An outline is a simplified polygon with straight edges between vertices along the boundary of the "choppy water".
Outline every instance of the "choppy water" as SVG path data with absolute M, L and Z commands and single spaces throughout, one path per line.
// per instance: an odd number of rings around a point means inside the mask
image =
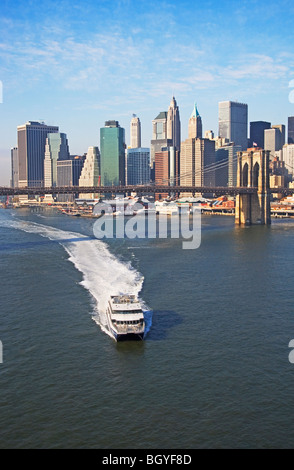
M 289 341 L 294 338 L 293 276 L 294 272 L 294 221 L 274 221 L 272 227 L 234 228 L 233 218 L 209 217 L 203 219 L 202 244 L 198 250 L 183 250 L 180 240 L 112 240 L 107 243 L 92 239 L 92 221 L 68 218 L 52 213 L 38 215 L 23 211 L 16 212 L 0 211 L 0 261 L 1 271 L 0 338 L 3 344 L 4 361 L 0 368 L 0 447 L 27 448 L 137 448 L 292 447 L 294 442 L 294 426 L 292 416 L 294 409 L 294 366 L 288 362 Z M 153 310 L 152 326 L 144 342 L 116 344 L 104 331 L 102 314 L 108 295 L 125 290 L 138 293 Z

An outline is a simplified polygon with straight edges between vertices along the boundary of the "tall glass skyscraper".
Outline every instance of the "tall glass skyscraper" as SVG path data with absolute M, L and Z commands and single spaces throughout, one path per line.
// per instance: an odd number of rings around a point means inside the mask
M 69 150 L 68 141 L 65 133 L 49 133 L 46 139 L 45 151 L 44 170 L 44 183 L 45 187 L 57 187 L 57 162 L 63 160 L 68 160 L 70 155 Z
M 49 133 L 57 133 L 60 129 L 55 126 L 48 126 L 43 123 L 30 121 L 25 124 L 17 127 L 18 141 L 18 154 L 19 176 L 19 187 L 39 187 L 44 185 L 44 164 L 46 139 Z
M 105 121 L 105 127 L 100 129 L 100 141 L 101 163 L 101 180 L 102 186 L 110 186 L 125 185 L 125 130 L 121 127 L 117 121 Z
M 248 144 L 248 105 L 242 103 L 227 101 L 219 103 L 219 135 L 220 137 L 229 139 L 229 142 L 233 142 L 237 145 L 240 145 L 243 151 L 247 150 Z

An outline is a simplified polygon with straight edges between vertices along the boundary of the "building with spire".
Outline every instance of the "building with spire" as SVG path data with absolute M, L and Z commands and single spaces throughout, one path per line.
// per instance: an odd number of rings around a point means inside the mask
M 188 138 L 202 138 L 202 120 L 200 115 L 198 111 L 196 103 L 195 102 L 194 108 L 190 117 L 188 125 Z
M 167 115 L 167 139 L 172 141 L 172 145 L 170 146 L 175 147 L 176 151 L 180 151 L 181 141 L 181 126 L 180 119 L 179 108 L 175 99 L 175 97 L 173 97 L 170 104 Z
M 153 181 L 155 178 L 155 157 L 156 153 L 161 152 L 163 148 L 167 149 L 168 148 L 173 147 L 176 152 L 180 152 L 181 140 L 181 126 L 180 119 L 179 108 L 176 101 L 173 96 L 168 111 L 164 111 L 159 114 L 152 122 L 153 130 L 151 144 L 151 177 Z
M 215 162 L 215 141 L 207 138 L 202 139 L 202 121 L 195 103 L 188 125 L 188 139 L 181 143 L 180 166 L 180 184 L 184 186 L 215 186 L 215 170 L 209 171 L 207 167 L 212 167 Z M 192 193 L 187 195 L 192 195 Z

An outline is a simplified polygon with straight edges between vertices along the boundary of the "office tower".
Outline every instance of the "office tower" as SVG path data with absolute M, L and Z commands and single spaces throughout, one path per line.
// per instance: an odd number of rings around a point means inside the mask
M 188 127 L 188 138 L 202 138 L 202 120 L 197 108 L 197 105 L 195 104 L 191 115 L 189 120 Z M 210 135 L 213 135 L 212 131 L 210 131 L 212 134 Z
M 173 97 L 170 104 L 167 115 L 167 139 L 171 141 L 171 147 L 175 147 L 177 149 L 176 150 L 180 151 L 181 139 L 181 126 L 180 119 L 179 108 L 175 99 L 175 97 Z
M 19 185 L 19 172 L 18 153 L 18 149 L 19 148 L 15 147 L 11 149 L 11 187 L 13 188 L 17 188 Z
M 266 129 L 264 132 L 264 149 L 270 151 L 270 159 L 274 158 L 275 154 L 276 151 L 280 151 L 281 150 L 283 146 L 282 141 L 282 135 L 280 129 L 276 127 L 272 127 L 271 129 Z
M 264 149 L 264 131 L 271 128 L 271 123 L 263 121 L 256 121 L 254 122 L 250 122 L 250 147 L 258 147 Z
M 151 172 L 151 177 L 154 181 L 154 175 L 155 153 L 160 152 L 162 147 L 172 146 L 172 139 L 167 139 L 167 112 L 160 112 L 156 118 L 152 121 L 152 125 L 153 133 L 152 131 L 151 150 L 151 156 L 150 160 Z
M 215 162 L 215 140 L 188 138 L 183 142 L 181 144 L 180 176 L 180 182 L 182 186 L 206 186 L 211 187 L 215 186 L 215 170 L 214 166 Z M 204 194 L 208 194 L 207 190 Z
M 224 186 L 235 187 L 237 184 L 237 167 L 238 157 L 237 153 L 241 151 L 241 147 L 237 146 L 233 143 L 226 143 L 222 146 L 218 146 L 216 149 L 216 163 L 217 165 L 215 175 L 215 186 Z
M 121 127 L 117 121 L 105 121 L 105 127 L 100 129 L 100 139 L 101 161 L 101 176 L 102 186 L 110 186 L 125 185 L 125 130 Z
M 87 156 L 70 156 L 70 159 L 66 160 L 61 160 L 57 161 L 57 187 L 70 187 L 79 185 L 79 181 L 84 163 Z
M 131 118 L 130 133 L 130 147 L 133 148 L 140 148 L 141 146 L 141 123 L 139 118 L 134 114 L 132 120 Z
M 68 160 L 70 155 L 69 150 L 68 141 L 65 133 L 49 133 L 46 139 L 45 149 L 44 170 L 44 183 L 45 187 L 57 187 L 57 162 L 61 160 Z
M 180 161 L 179 163 L 180 152 L 174 147 L 162 147 L 161 151 L 155 153 L 155 184 L 165 186 L 174 186 L 179 184 L 179 169 Z M 157 199 L 166 198 L 168 195 L 168 193 L 156 193 L 155 198 Z
M 131 185 L 150 184 L 150 150 L 147 148 L 134 148 L 127 150 L 127 184 Z
M 56 126 L 48 126 L 40 122 L 29 121 L 25 124 L 17 127 L 18 141 L 19 178 L 19 187 L 39 187 L 44 185 L 44 164 L 46 139 L 49 133 L 57 133 L 60 129 Z
M 288 144 L 294 144 L 294 116 L 290 117 L 288 117 Z
M 242 150 L 247 150 L 248 144 L 248 105 L 246 104 L 236 102 L 226 101 L 219 103 L 219 136 L 229 139 L 229 142 L 233 142 L 237 145 L 241 146 Z

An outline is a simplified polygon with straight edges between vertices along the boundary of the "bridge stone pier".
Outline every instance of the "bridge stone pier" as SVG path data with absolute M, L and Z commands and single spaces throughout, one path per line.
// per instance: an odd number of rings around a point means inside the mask
M 256 192 L 252 194 L 238 194 L 236 200 L 235 221 L 237 225 L 270 225 L 271 223 L 270 196 L 271 198 L 269 178 L 269 161 L 270 151 L 259 150 L 251 149 L 246 152 L 238 152 L 237 186 L 241 187 L 256 188 Z

